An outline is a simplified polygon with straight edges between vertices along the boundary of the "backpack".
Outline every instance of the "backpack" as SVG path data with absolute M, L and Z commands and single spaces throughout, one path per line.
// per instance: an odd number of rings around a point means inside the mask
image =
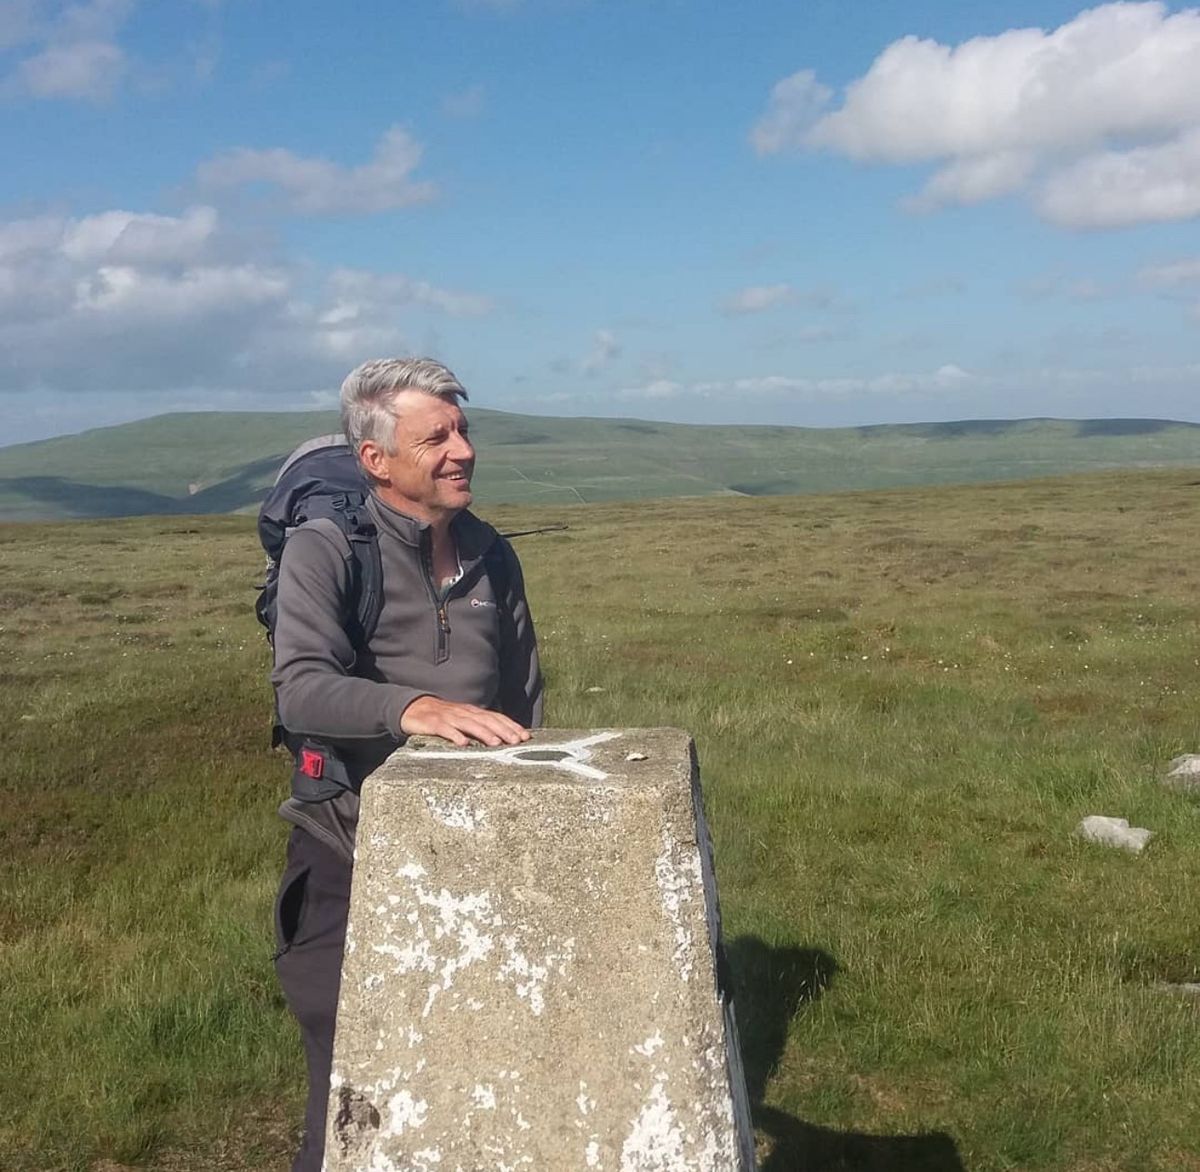
M 344 436 L 335 434 L 313 438 L 297 447 L 284 462 L 262 504 L 258 519 L 259 540 L 267 556 L 266 574 L 254 610 L 272 645 L 276 620 L 279 566 L 286 540 L 294 530 L 307 521 L 323 518 L 335 521 L 350 546 L 351 595 L 358 600 L 354 613 L 343 617 L 343 623 L 356 651 L 365 647 L 374 632 L 382 605 L 382 567 L 376 529 L 365 508 L 370 488 Z
M 266 572 L 254 610 L 272 646 L 277 615 L 279 565 L 288 537 L 303 523 L 320 518 L 332 520 L 347 539 L 350 553 L 347 562 L 351 601 L 341 622 L 356 653 L 366 648 L 375 632 L 383 602 L 383 572 L 377 530 L 365 506 L 371 489 L 344 435 L 332 434 L 305 441 L 286 458 L 262 504 L 258 519 L 258 537 L 267 557 Z M 293 734 L 282 726 L 276 709 L 272 732 L 272 748 L 284 743 L 294 755 L 293 795 L 309 801 L 325 800 L 349 786 L 348 776 L 335 745 L 324 739 Z M 484 569 L 491 582 L 503 640 L 515 636 L 515 623 L 509 602 L 510 575 L 504 552 L 505 541 L 495 541 L 484 554 Z

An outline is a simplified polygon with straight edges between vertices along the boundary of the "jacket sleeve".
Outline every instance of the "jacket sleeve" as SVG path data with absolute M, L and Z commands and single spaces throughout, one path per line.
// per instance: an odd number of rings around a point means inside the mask
M 355 650 L 343 627 L 342 616 L 346 613 L 349 551 L 342 552 L 336 540 L 341 534 L 326 534 L 317 522 L 293 532 L 284 548 L 279 572 L 272 680 L 275 690 L 280 722 L 290 732 L 342 740 L 385 736 L 400 737 L 400 716 L 409 703 L 426 693 L 418 689 L 360 678 L 351 674 L 355 660 Z
M 527 728 L 536 728 L 542 724 L 543 688 L 535 630 L 525 591 L 523 576 L 518 558 L 508 542 L 501 539 L 503 545 L 508 581 L 507 610 L 513 621 L 501 625 L 499 708 L 503 713 Z

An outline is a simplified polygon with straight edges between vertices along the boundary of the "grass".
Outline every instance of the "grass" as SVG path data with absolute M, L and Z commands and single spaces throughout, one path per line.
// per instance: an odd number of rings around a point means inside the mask
M 698 741 L 764 1160 L 769 1168 L 947 1168 L 982 1172 L 1200 1169 L 1200 1006 L 1155 986 L 1200 977 L 1194 894 L 1200 884 L 1200 830 L 1195 803 L 1156 784 L 1171 756 L 1200 748 L 1194 689 L 1200 655 L 1200 566 L 1192 555 L 1198 493 L 1193 472 L 1117 473 L 1042 482 L 795 498 L 691 500 L 554 509 L 572 525 L 568 533 L 519 539 L 547 665 L 550 722 L 563 727 L 669 724 L 690 729 Z M 7 816 L 0 821 L 0 950 L 5 1046 L 0 1053 L 0 1149 L 13 1172 L 286 1168 L 303 1093 L 300 1051 L 271 973 L 270 907 L 286 830 L 274 817 L 286 770 L 264 747 L 269 714 L 265 648 L 250 611 L 260 559 L 248 519 L 221 516 L 0 527 L 0 731 Z M 1140 858 L 1077 842 L 1070 831 L 1089 812 L 1122 816 L 1157 833 Z M 512 528 L 545 514 L 511 507 L 485 511 Z

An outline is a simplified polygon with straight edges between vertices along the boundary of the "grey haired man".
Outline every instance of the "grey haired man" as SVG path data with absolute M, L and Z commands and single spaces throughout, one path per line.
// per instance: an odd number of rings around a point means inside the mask
M 318 1172 L 322 1164 L 334 1027 L 361 781 L 409 735 L 434 734 L 461 746 L 475 741 L 490 746 L 521 743 L 541 721 L 542 687 L 536 640 L 519 563 L 507 542 L 469 511 L 475 455 L 460 402 L 468 394 L 450 370 L 431 359 L 383 359 L 362 364 L 344 380 L 341 395 L 342 426 L 373 489 L 366 507 L 377 529 L 383 568 L 383 604 L 377 628 L 364 649 L 356 650 L 342 624 L 349 590 L 343 537 L 331 522 L 311 521 L 289 537 L 280 563 L 273 677 L 280 721 L 290 733 L 324 738 L 337 746 L 351 785 L 330 800 L 285 802 L 280 811 L 293 825 L 276 907 L 277 971 L 289 1006 L 300 1024 L 309 1076 L 305 1135 L 292 1172 Z M 493 582 L 486 565 L 496 560 L 496 542 L 506 570 L 502 583 Z

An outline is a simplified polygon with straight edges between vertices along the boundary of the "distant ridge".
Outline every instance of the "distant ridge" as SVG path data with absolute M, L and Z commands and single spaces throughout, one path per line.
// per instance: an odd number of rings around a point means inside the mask
M 1156 419 L 1059 419 L 975 420 L 820 429 L 771 425 L 732 426 L 664 423 L 641 420 L 529 416 L 472 407 L 472 434 L 481 455 L 475 482 L 478 503 L 558 503 L 726 494 L 770 495 L 1038 477 L 1110 469 L 1200 465 L 1200 424 Z M 211 412 L 173 414 L 0 449 L 0 520 L 235 512 L 255 508 L 283 457 L 303 439 L 338 429 L 334 412 L 268 413 Z

